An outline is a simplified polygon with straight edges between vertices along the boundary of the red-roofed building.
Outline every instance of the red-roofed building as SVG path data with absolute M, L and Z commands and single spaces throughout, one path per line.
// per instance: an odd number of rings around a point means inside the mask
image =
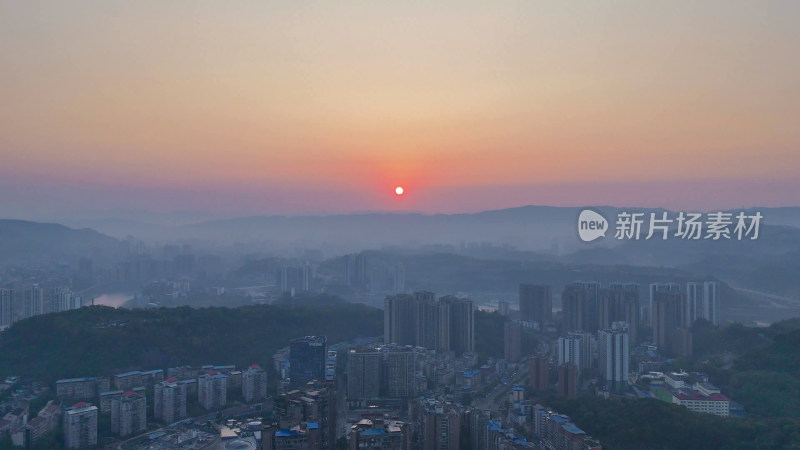
M 121 436 L 127 436 L 137 434 L 146 430 L 146 412 L 147 408 L 145 396 L 131 391 L 127 391 L 120 397 L 111 399 L 111 427 L 113 432 Z
M 207 410 L 218 409 L 224 407 L 227 402 L 226 392 L 227 390 L 227 376 L 212 370 L 206 375 L 202 375 L 198 377 L 198 399 L 200 404 Z
M 246 402 L 261 402 L 267 395 L 267 374 L 259 365 L 253 365 L 243 373 L 242 382 L 242 392 Z
M 700 391 L 694 391 L 684 389 L 672 392 L 672 403 L 683 406 L 693 411 L 697 412 L 717 415 L 723 417 L 728 417 L 730 413 L 730 401 L 724 394 L 716 393 L 706 394 Z

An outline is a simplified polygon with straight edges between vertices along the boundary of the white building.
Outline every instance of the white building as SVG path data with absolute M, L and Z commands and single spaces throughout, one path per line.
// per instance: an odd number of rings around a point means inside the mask
M 687 328 L 691 326 L 697 318 L 701 318 L 718 325 L 718 310 L 719 304 L 718 283 L 713 281 L 706 281 L 704 282 L 691 282 L 687 283 L 687 295 L 686 299 L 687 303 L 683 320 L 683 327 Z
M 603 378 L 610 386 L 617 387 L 621 387 L 627 384 L 629 372 L 629 336 L 626 322 L 614 322 L 611 329 L 606 329 L 598 331 L 598 366 Z
M 267 374 L 259 365 L 253 365 L 244 371 L 242 379 L 242 391 L 245 401 L 249 403 L 251 402 L 263 400 L 267 395 Z
M 14 290 L 10 289 L 0 288 L 0 329 L 8 327 L 14 322 Z
M 186 403 L 187 393 L 187 388 L 186 384 L 178 383 L 175 378 L 169 378 L 163 382 L 157 383 L 154 387 L 154 418 L 168 424 L 181 420 L 187 417 Z
M 679 372 L 671 372 L 664 374 L 664 380 L 667 385 L 674 389 L 682 389 L 686 387 L 686 383 L 689 377 L 688 373 L 681 371 Z
M 706 394 L 701 390 L 693 391 L 684 389 L 672 393 L 672 399 L 673 403 L 687 408 L 693 411 L 701 413 L 712 414 L 723 417 L 728 417 L 730 413 L 730 402 L 728 398 L 720 393 L 717 389 L 715 393 Z
M 44 310 L 43 305 L 43 289 L 37 284 L 35 284 L 24 291 L 23 316 L 24 318 L 28 318 L 43 314 Z
M 573 332 L 564 337 L 559 337 L 556 343 L 556 351 L 559 366 L 568 363 L 570 363 L 578 367 L 579 372 L 586 370 L 591 369 L 592 357 L 593 337 L 591 334 L 583 332 Z
M 147 409 L 145 396 L 128 390 L 119 397 L 112 398 L 111 403 L 111 422 L 112 432 L 122 436 L 127 436 L 140 433 L 146 430 L 146 413 Z
M 716 325 L 719 323 L 718 316 L 719 299 L 718 284 L 712 281 L 706 281 L 703 285 L 703 299 L 698 316 L 710 321 Z
M 227 376 L 218 372 L 213 370 L 198 377 L 198 399 L 201 405 L 206 409 L 216 409 L 224 407 L 227 402 L 226 396 L 227 384 Z
M 65 448 L 82 448 L 93 447 L 97 445 L 97 415 L 98 411 L 97 407 L 86 403 L 82 402 L 76 404 L 65 412 L 64 417 Z
M 75 309 L 74 301 L 74 294 L 68 287 L 54 287 L 49 290 L 49 312 L 60 312 Z

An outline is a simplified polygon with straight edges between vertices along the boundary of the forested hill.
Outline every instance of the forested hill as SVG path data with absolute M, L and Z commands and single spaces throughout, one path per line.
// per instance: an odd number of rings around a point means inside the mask
M 355 304 L 337 304 L 310 308 L 261 305 L 236 308 L 212 308 L 194 309 L 187 307 L 137 310 L 119 309 L 97 306 L 55 314 L 48 314 L 21 321 L 0 335 L 0 376 L 11 375 L 30 376 L 49 382 L 62 378 L 106 375 L 131 370 L 164 369 L 178 365 L 223 364 L 249 365 L 255 363 L 270 366 L 273 353 L 294 338 L 314 334 L 326 335 L 331 343 L 382 334 L 383 319 L 381 310 Z

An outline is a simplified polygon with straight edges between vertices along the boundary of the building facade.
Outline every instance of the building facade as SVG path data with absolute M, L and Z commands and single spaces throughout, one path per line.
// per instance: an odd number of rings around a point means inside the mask
M 313 380 L 325 380 L 325 366 L 327 355 L 327 341 L 325 336 L 307 336 L 305 337 L 292 340 L 290 344 L 290 387 L 295 388 L 301 386 Z
M 65 448 L 72 449 L 91 448 L 97 445 L 97 419 L 98 411 L 97 407 L 86 403 L 77 403 L 72 407 L 67 409 L 64 414 L 64 432 Z
M 544 330 L 546 324 L 552 321 L 552 287 L 547 285 L 538 285 L 526 283 L 519 285 L 519 294 L 520 316 L 521 320 L 536 323 L 540 330 Z
M 218 372 L 213 370 L 198 377 L 198 399 L 201 406 L 207 410 L 223 408 L 227 402 L 227 376 Z

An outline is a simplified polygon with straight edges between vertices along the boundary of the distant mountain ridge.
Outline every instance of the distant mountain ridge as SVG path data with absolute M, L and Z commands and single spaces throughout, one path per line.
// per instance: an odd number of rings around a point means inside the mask
M 44 223 L 19 220 L 0 220 L 0 262 L 46 262 L 56 259 L 76 260 L 83 256 L 101 259 L 109 257 L 119 249 L 119 240 L 90 229 L 74 229 L 57 223 Z
M 451 244 L 485 242 L 511 245 L 526 250 L 542 250 L 563 254 L 595 247 L 611 247 L 619 244 L 607 238 L 589 246 L 581 243 L 576 239 L 576 223 L 579 212 L 587 207 L 530 206 L 525 206 L 472 213 L 442 214 L 427 214 L 415 212 L 365 212 L 348 214 L 287 216 L 281 215 L 240 217 L 223 219 L 191 221 L 187 217 L 203 218 L 202 213 L 193 213 L 177 223 L 159 219 L 157 212 L 149 224 L 144 215 L 130 216 L 126 218 L 100 217 L 94 212 L 91 220 L 78 220 L 72 217 L 62 222 L 69 226 L 89 227 L 120 239 L 130 235 L 140 239 L 161 241 L 181 239 L 196 239 L 224 244 L 241 243 L 250 244 L 259 243 L 272 248 L 304 246 L 308 248 L 329 246 L 339 253 L 391 246 L 416 246 L 434 244 Z M 757 210 L 763 214 L 763 224 L 800 227 L 800 207 L 782 207 L 778 208 L 749 208 L 741 210 L 751 213 Z M 653 213 L 661 213 L 669 210 L 658 208 L 587 206 L 604 214 L 612 226 L 619 211 Z

